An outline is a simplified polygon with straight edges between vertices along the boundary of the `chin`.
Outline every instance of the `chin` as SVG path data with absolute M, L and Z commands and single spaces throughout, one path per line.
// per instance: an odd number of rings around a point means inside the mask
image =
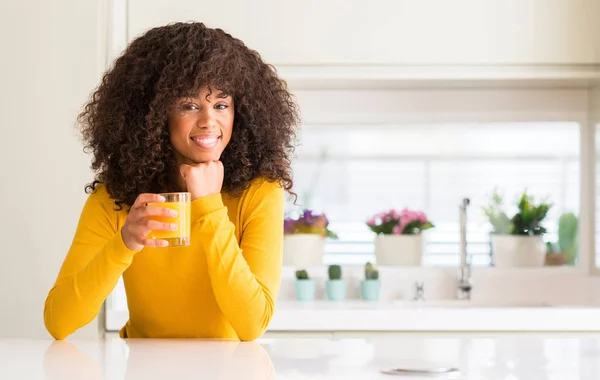
M 209 154 L 197 155 L 191 160 L 195 162 L 195 163 L 199 163 L 211 161 L 218 161 L 220 158 L 221 154 L 219 153 L 215 153 L 213 154 Z

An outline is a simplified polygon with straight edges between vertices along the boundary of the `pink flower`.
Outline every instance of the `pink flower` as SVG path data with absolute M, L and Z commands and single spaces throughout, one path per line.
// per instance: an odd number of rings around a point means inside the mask
M 396 210 L 391 210 L 390 213 L 393 218 L 397 220 L 400 220 L 401 216 L 401 214 Z
M 426 214 L 422 212 L 419 212 L 418 215 L 418 219 L 420 223 L 426 223 L 428 221 L 427 218 Z
M 392 218 L 390 214 L 385 212 L 382 212 L 380 215 L 380 219 L 381 219 L 383 223 L 388 222 L 392 220 Z
M 376 226 L 377 219 L 375 216 L 367 220 L 367 222 L 366 222 L 368 226 L 372 227 Z
M 398 225 L 393 228 L 393 234 L 396 235 L 400 235 L 402 232 L 403 228 L 399 225 Z
M 416 212 L 407 209 L 403 209 L 405 210 L 402 210 L 401 217 L 402 222 L 406 223 L 407 224 L 418 219 L 418 216 Z

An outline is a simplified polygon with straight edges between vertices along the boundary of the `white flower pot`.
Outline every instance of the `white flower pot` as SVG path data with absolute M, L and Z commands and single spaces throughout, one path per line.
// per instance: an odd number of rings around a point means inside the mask
M 420 266 L 422 261 L 423 242 L 421 234 L 417 235 L 388 235 L 378 234 L 375 239 L 375 246 L 376 264 L 380 266 Z
M 494 263 L 496 267 L 501 268 L 524 267 L 540 267 L 544 266 L 546 251 L 546 246 L 541 236 L 501 235 L 492 235 L 492 248 Z
M 299 267 L 301 268 L 319 265 L 322 265 L 325 246 L 325 239 L 322 235 L 314 234 L 291 234 L 287 235 L 284 235 L 283 244 L 283 265 Z

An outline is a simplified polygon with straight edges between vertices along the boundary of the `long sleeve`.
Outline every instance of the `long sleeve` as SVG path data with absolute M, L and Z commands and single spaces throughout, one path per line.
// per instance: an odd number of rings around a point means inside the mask
M 279 184 L 263 181 L 251 188 L 241 209 L 242 219 L 240 244 L 236 241 L 234 224 L 230 221 L 220 193 L 192 201 L 193 239 L 198 237 L 204 249 L 211 283 L 216 300 L 224 316 L 232 326 L 241 341 L 249 341 L 260 337 L 266 329 L 273 315 L 275 299 L 279 289 L 281 276 L 284 200 L 283 190 Z
M 116 211 L 105 190 L 101 187 L 89 196 L 82 211 L 77 229 L 70 249 L 63 263 L 54 286 L 50 291 L 46 300 L 44 310 L 44 320 L 46 328 L 55 339 L 63 339 L 91 321 L 97 316 L 103 302 L 115 287 L 121 275 L 131 263 L 135 252 L 128 249 L 122 239 L 120 230 L 117 230 Z

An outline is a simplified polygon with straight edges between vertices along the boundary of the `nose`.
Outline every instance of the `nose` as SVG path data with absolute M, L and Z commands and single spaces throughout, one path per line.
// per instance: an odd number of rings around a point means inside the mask
M 211 129 L 216 128 L 214 115 L 213 114 L 211 107 L 202 107 L 198 114 L 198 118 L 196 122 L 197 127 L 203 129 Z

